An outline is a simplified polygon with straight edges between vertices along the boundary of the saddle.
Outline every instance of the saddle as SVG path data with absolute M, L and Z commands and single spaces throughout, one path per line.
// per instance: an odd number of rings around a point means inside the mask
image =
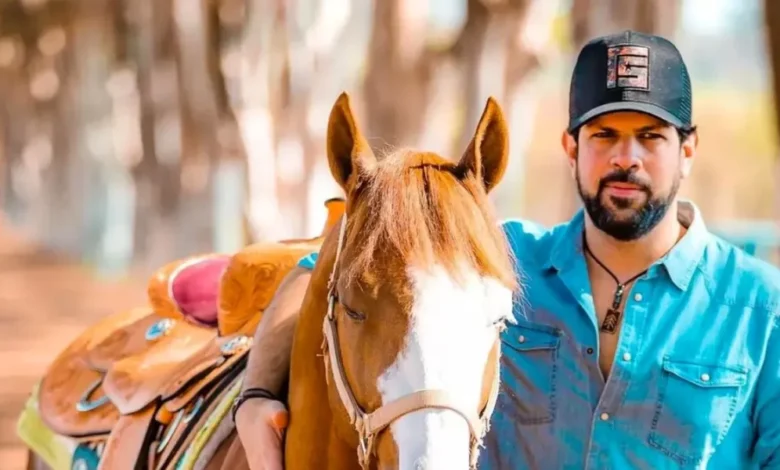
M 121 469 L 128 468 L 160 469 L 173 467 L 194 437 L 202 421 L 220 404 L 242 375 L 255 329 L 283 279 L 304 255 L 318 250 L 325 236 L 345 211 L 344 200 L 332 199 L 325 202 L 328 216 L 321 235 L 312 239 L 285 240 L 251 245 L 234 254 L 208 253 L 171 262 L 158 269 L 147 282 L 149 305 L 111 315 L 87 329 L 56 357 L 41 380 L 37 390 L 37 413 L 47 429 L 74 442 L 73 465 L 80 459 L 81 468 Z

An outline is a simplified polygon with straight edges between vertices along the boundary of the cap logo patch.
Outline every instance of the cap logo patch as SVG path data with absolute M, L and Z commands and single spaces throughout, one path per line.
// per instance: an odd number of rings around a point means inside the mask
M 607 53 L 608 57 L 607 64 L 607 88 L 612 89 L 617 87 L 622 88 L 629 88 L 649 90 L 649 48 L 641 46 L 614 46 L 608 48 Z

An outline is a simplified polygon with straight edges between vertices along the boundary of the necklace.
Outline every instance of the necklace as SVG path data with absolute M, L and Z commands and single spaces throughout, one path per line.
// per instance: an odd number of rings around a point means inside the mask
M 607 273 L 611 276 L 617 285 L 613 298 L 612 306 L 608 309 L 600 328 L 600 332 L 605 332 L 611 334 L 615 334 L 621 315 L 620 307 L 626 286 L 646 273 L 647 269 L 639 273 L 627 280 L 621 283 L 617 277 L 594 255 L 588 246 L 586 240 L 585 233 L 583 230 L 582 237 L 582 243 L 584 248 L 596 263 Z

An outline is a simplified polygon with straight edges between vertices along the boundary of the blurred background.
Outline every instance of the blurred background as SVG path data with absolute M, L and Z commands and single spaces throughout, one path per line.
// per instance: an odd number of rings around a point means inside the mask
M 508 174 L 493 197 L 501 216 L 531 218 L 549 225 L 566 220 L 580 205 L 560 148 L 560 134 L 567 121 L 568 80 L 578 47 L 593 36 L 629 28 L 664 35 L 677 43 L 688 64 L 694 86 L 694 118 L 700 133 L 699 159 L 681 193 L 697 202 L 711 228 L 755 255 L 777 264 L 777 214 L 780 207 L 776 90 L 780 66 L 780 1 L 755 0 L 0 0 L 0 379 L 0 468 L 23 468 L 22 450 L 13 430 L 23 400 L 51 360 L 84 327 L 104 315 L 144 302 L 145 283 L 153 269 L 171 260 L 201 252 L 234 251 L 251 242 L 318 235 L 325 220 L 324 200 L 341 194 L 328 173 L 324 141 L 329 110 L 341 90 L 350 93 L 363 128 L 377 152 L 397 146 L 423 147 L 454 159 L 460 156 L 489 95 L 496 96 L 510 118 L 511 160 Z

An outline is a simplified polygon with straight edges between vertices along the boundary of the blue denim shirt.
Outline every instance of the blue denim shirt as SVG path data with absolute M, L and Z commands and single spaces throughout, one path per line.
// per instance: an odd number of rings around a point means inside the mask
M 529 221 L 509 220 L 502 224 L 515 255 L 525 291 L 523 301 L 515 304 L 516 325 L 510 325 L 503 335 L 501 389 L 479 462 L 479 469 L 712 469 L 780 469 L 780 334 L 777 317 L 780 306 L 780 271 L 709 234 L 697 208 L 689 202 L 680 202 L 680 219 L 689 229 L 675 247 L 634 284 L 626 302 L 620 336 L 610 377 L 605 381 L 598 365 L 599 335 L 585 259 L 581 248 L 582 210 L 567 223 L 548 229 Z M 299 266 L 312 268 L 317 254 L 302 258 Z

